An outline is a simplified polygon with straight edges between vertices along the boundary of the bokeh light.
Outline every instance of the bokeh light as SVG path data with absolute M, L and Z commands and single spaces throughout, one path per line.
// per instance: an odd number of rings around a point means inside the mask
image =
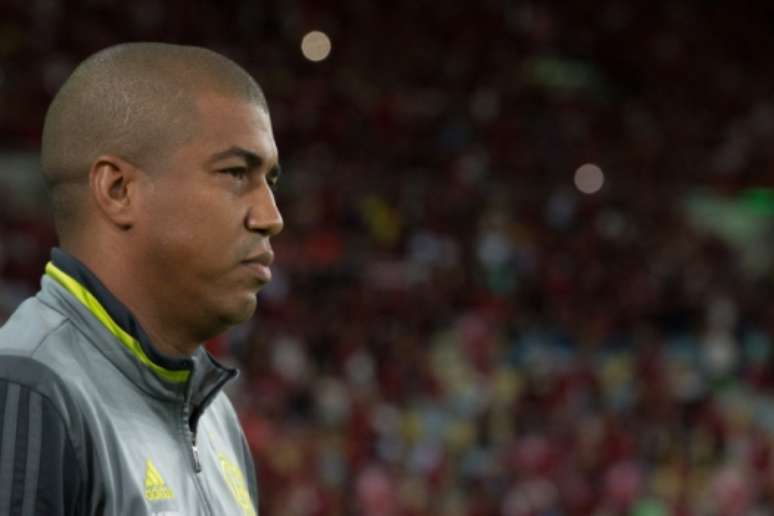
M 332 46 L 330 38 L 324 32 L 318 31 L 311 31 L 304 36 L 301 43 L 301 49 L 304 57 L 311 61 L 318 62 L 327 58 L 331 51 Z
M 593 194 L 598 192 L 602 187 L 604 183 L 604 174 L 600 167 L 594 164 L 588 163 L 582 165 L 576 170 L 574 180 L 575 184 L 579 191 L 586 194 Z

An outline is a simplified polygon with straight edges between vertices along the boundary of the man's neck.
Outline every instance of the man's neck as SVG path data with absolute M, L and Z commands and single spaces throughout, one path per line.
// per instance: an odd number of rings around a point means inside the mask
M 164 325 L 159 321 L 154 321 L 150 314 L 147 317 L 137 313 L 136 309 L 130 308 L 141 325 L 150 338 L 153 345 L 159 352 L 173 358 L 187 358 L 191 357 L 198 347 L 200 343 L 184 336 L 180 335 L 176 335 L 170 331 L 164 331 Z
M 147 295 L 150 290 L 141 282 L 133 280 L 139 277 L 145 277 L 142 273 L 133 270 L 127 260 L 114 260 L 107 257 L 96 259 L 87 253 L 78 253 L 68 249 L 68 252 L 77 258 L 93 273 L 114 297 L 130 311 L 150 339 L 152 345 L 158 352 L 171 358 L 190 358 L 202 343 L 186 332 L 174 329 L 188 327 L 183 321 L 175 321 L 174 315 L 168 312 L 169 303 L 160 303 Z

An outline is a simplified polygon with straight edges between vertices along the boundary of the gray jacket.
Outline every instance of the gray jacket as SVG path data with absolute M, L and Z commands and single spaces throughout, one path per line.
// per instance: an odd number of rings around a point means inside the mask
M 238 373 L 217 363 L 202 347 L 189 359 L 175 359 L 161 355 L 129 312 L 84 265 L 55 248 L 38 294 L 24 302 L 0 330 L 0 515 L 59 515 L 254 516 L 257 512 L 257 491 L 254 466 L 233 407 L 220 388 Z

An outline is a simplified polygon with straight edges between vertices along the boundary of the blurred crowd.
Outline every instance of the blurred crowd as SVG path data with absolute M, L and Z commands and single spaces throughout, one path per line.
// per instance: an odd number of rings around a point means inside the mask
M 774 184 L 774 78 L 768 59 L 774 38 L 768 23 L 774 7 L 682 2 L 475 2 L 320 2 L 316 1 L 216 3 L 85 0 L 71 2 L 10 0 L 0 4 L 0 144 L 5 151 L 36 150 L 45 105 L 73 65 L 94 50 L 119 41 L 145 39 L 201 44 L 222 51 L 247 67 L 266 89 L 284 171 L 278 195 L 287 226 L 275 243 L 274 280 L 262 293 L 255 318 L 208 345 L 221 359 L 238 365 L 243 373 L 230 389 L 258 464 L 262 513 L 273 516 L 608 516 L 736 516 L 774 514 L 774 348 L 774 264 L 748 269 L 738 249 L 687 216 L 684 199 L 702 188 L 732 199 L 739 188 Z M 16 210 L 12 194 L 0 191 L 0 321 L 35 288 L 54 236 L 45 208 Z M 298 49 L 302 35 L 312 29 L 325 30 L 334 42 L 331 57 L 319 63 L 305 61 Z M 596 163 L 606 175 L 601 191 L 585 196 L 573 185 L 574 172 L 583 163 Z

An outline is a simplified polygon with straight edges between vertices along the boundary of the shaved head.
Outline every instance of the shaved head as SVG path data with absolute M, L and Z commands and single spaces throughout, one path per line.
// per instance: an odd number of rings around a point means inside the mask
M 258 84 L 244 69 L 224 56 L 203 48 L 157 43 L 128 43 L 107 48 L 91 56 L 78 66 L 60 89 L 51 104 L 45 118 L 41 150 L 42 168 L 51 193 L 55 223 L 61 240 L 80 226 L 83 208 L 83 197 L 88 190 L 89 171 L 96 158 L 105 155 L 117 156 L 148 172 L 153 172 L 175 148 L 189 140 L 198 124 L 197 96 L 205 93 L 252 102 L 267 110 L 266 100 Z

